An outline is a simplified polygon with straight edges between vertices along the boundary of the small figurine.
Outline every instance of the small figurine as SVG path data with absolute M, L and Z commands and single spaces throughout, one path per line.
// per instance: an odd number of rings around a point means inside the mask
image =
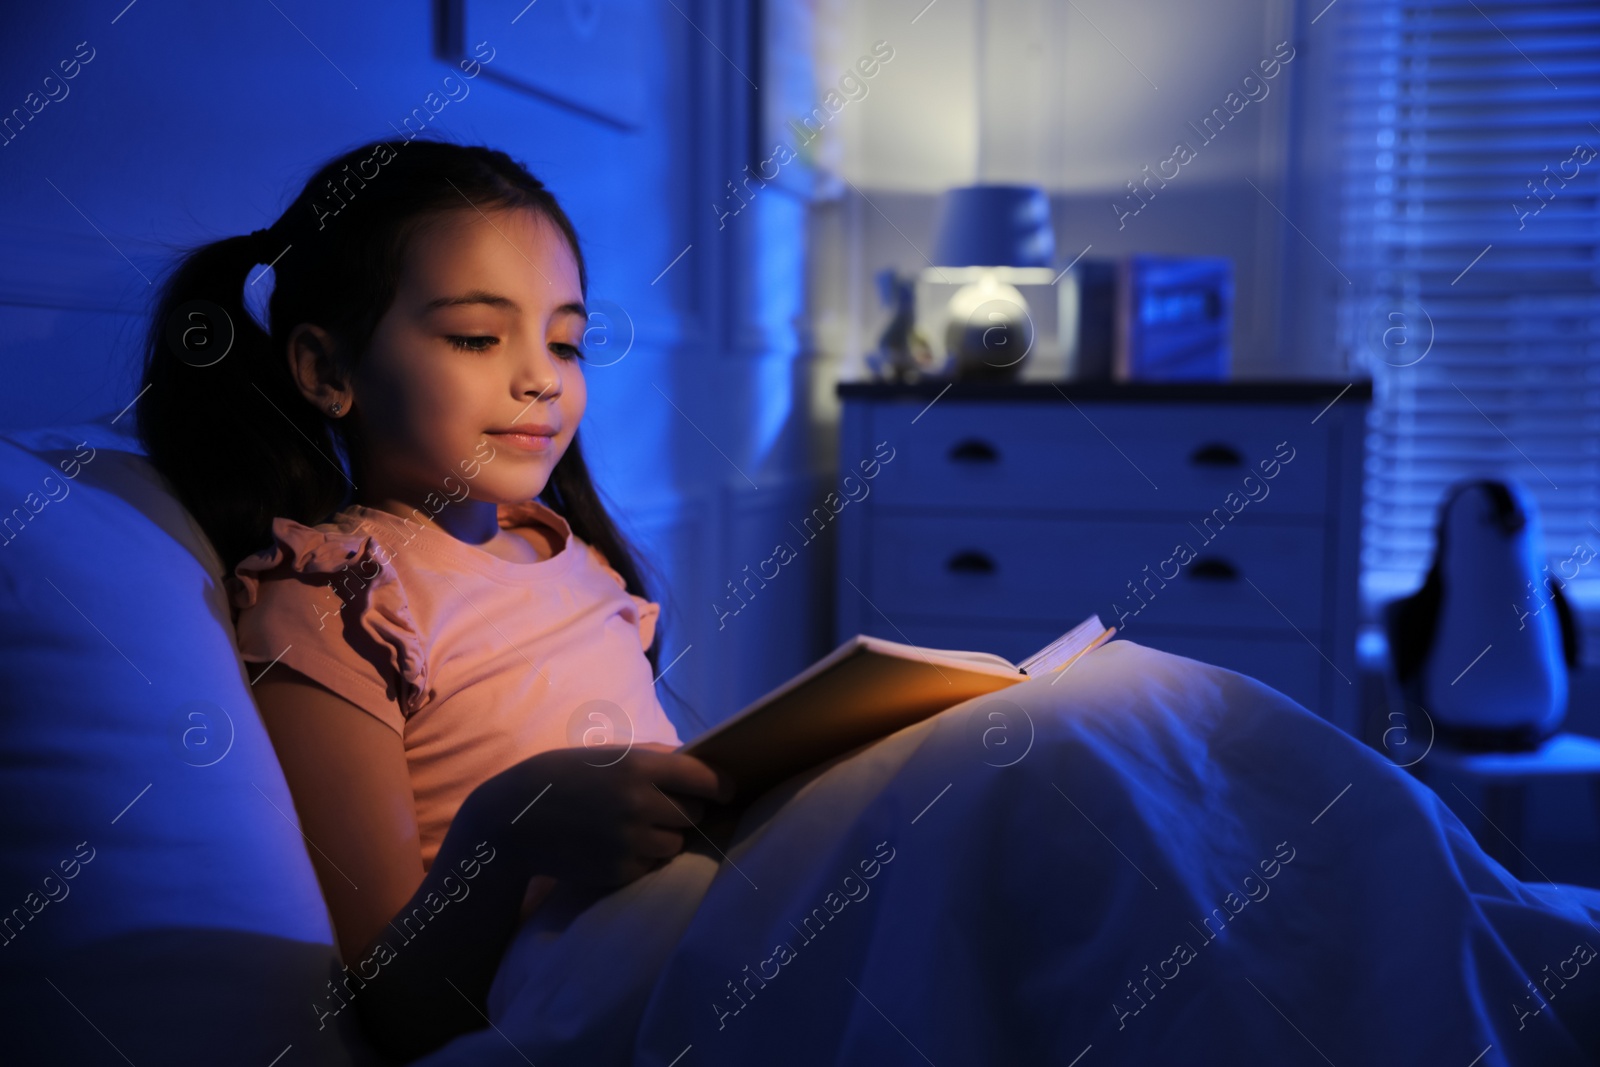
M 892 318 L 880 336 L 876 351 L 868 355 L 866 361 L 870 373 L 877 379 L 898 383 L 911 383 L 935 371 L 933 354 L 926 338 L 914 325 L 914 280 L 910 277 L 901 278 L 892 268 L 886 268 L 876 275 L 880 296 L 885 305 L 895 309 Z

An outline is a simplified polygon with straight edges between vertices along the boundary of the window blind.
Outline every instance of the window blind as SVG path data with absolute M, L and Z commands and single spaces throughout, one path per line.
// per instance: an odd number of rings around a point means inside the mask
M 1587 608 L 1600 600 L 1600 128 L 1600 3 L 1343 0 L 1339 32 L 1341 100 L 1340 256 L 1350 280 L 1337 308 L 1341 343 L 1373 376 L 1363 521 L 1363 588 L 1376 601 L 1406 594 L 1417 586 L 1432 555 L 1437 509 L 1449 484 L 1469 476 L 1510 477 L 1526 485 L 1540 505 L 1552 567 L 1571 577 L 1575 601 Z

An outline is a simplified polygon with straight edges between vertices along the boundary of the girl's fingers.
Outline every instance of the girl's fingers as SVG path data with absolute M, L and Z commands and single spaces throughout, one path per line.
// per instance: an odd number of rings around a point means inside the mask
M 650 777 L 665 791 L 700 797 L 715 801 L 723 800 L 728 797 L 730 785 L 709 766 L 694 757 L 676 753 L 667 753 L 656 756 L 648 770 Z
M 654 825 L 671 828 L 690 827 L 700 822 L 704 816 L 704 802 L 691 797 L 669 795 L 652 790 L 658 803 L 652 804 L 646 813 L 647 820 Z
M 636 839 L 636 853 L 639 857 L 650 860 L 662 860 L 669 859 L 682 851 L 684 843 L 684 834 L 659 828 L 649 828 L 639 833 Z
M 704 814 L 704 802 L 696 798 L 670 792 L 653 782 L 646 782 L 639 787 L 636 802 L 629 813 L 638 823 L 669 828 L 684 828 L 700 821 Z

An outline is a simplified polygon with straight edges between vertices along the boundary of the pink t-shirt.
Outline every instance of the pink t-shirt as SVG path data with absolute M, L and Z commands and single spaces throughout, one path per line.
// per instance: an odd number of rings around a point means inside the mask
M 227 580 L 243 660 L 285 663 L 371 714 L 402 736 L 412 784 L 424 869 L 429 868 L 455 813 L 472 789 L 501 770 L 544 750 L 581 745 L 645 741 L 680 742 L 656 696 L 646 650 L 652 642 L 660 605 L 626 591 L 624 580 L 597 549 L 578 538 L 561 515 L 537 500 L 497 507 L 500 527 L 538 526 L 555 554 L 538 562 L 509 562 L 432 526 L 355 504 L 313 528 L 279 516 L 272 523 L 275 545 L 241 561 Z

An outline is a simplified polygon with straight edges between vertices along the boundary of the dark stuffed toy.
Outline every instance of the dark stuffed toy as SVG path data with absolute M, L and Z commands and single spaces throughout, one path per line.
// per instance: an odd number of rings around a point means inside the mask
M 1513 482 L 1479 480 L 1454 485 L 1440 512 L 1433 562 L 1419 591 L 1388 606 L 1386 624 L 1393 664 L 1404 697 L 1428 712 L 1441 743 L 1472 750 L 1524 750 L 1536 747 L 1557 730 L 1566 712 L 1568 668 L 1579 663 L 1578 628 L 1558 578 L 1542 562 L 1543 544 L 1537 507 L 1525 489 Z

